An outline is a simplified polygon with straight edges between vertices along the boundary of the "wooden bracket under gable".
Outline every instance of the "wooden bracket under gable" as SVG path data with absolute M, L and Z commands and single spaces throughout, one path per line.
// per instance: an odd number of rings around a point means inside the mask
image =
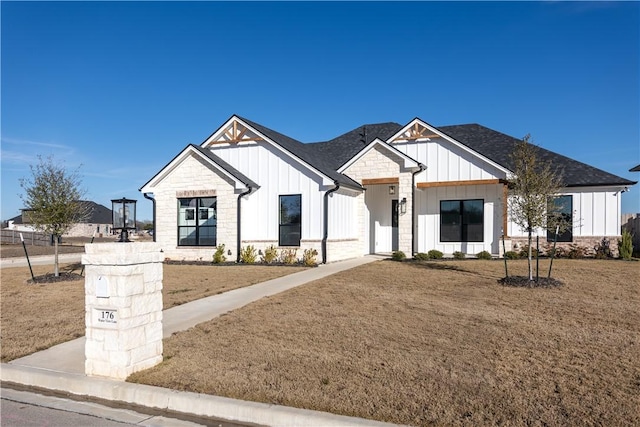
M 253 134 L 254 133 L 248 132 L 250 129 L 243 125 L 234 119 L 232 123 L 217 140 L 211 142 L 210 144 L 232 143 L 247 142 L 255 142 L 264 140 L 263 138 Z
M 391 142 L 408 141 L 414 141 L 420 139 L 438 138 L 441 136 L 434 133 L 426 127 L 421 125 L 416 122 L 412 127 L 399 136 L 393 139 Z

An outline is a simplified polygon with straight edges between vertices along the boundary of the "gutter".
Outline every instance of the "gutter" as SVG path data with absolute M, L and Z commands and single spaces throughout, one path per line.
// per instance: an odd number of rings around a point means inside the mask
M 327 263 L 327 250 L 328 228 L 328 199 L 330 194 L 336 191 L 341 187 L 337 180 L 334 180 L 335 187 L 326 191 L 324 195 L 323 211 L 323 228 L 324 228 L 322 241 L 321 243 L 322 259 L 322 263 L 325 264 Z
M 246 195 L 250 194 L 254 190 L 250 185 L 246 184 L 248 189 L 248 190 L 238 195 L 237 204 L 237 257 L 236 262 L 239 263 L 241 258 L 240 259 L 241 247 L 241 198 Z
M 415 179 L 416 175 L 426 170 L 426 166 L 420 163 L 419 164 L 419 169 L 415 172 L 412 173 L 412 209 L 411 213 L 412 217 L 411 219 L 412 231 L 412 258 L 416 253 L 416 238 L 415 234 L 416 226 L 415 228 L 416 208 L 416 200 L 415 202 L 416 188 Z
M 147 199 L 152 201 L 153 209 L 153 242 L 156 242 L 156 236 L 157 232 L 156 227 L 156 202 L 155 198 L 149 196 L 149 194 L 154 194 L 152 193 L 143 193 L 143 196 Z

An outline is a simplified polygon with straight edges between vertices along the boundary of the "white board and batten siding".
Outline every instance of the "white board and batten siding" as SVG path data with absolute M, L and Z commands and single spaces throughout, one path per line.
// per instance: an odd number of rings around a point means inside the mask
M 502 223 L 503 197 L 501 184 L 489 185 L 461 185 L 443 186 L 416 190 L 416 235 L 418 252 L 427 252 L 433 248 L 447 254 L 457 251 L 472 255 L 485 250 L 493 254 L 499 254 L 499 240 L 502 234 Z M 424 141 L 393 143 L 395 148 L 427 166 L 426 170 L 416 176 L 416 183 L 425 182 L 449 182 L 496 179 L 506 179 L 506 172 L 498 167 L 443 138 L 438 138 L 430 141 Z M 483 242 L 440 242 L 440 202 L 444 200 L 469 200 L 481 198 L 484 202 L 484 219 Z
M 500 239 L 502 232 L 502 185 L 473 185 L 469 186 L 436 187 L 416 191 L 417 224 L 417 252 L 427 252 L 433 248 L 447 254 L 451 254 L 456 251 L 460 251 L 469 255 L 473 255 L 485 250 L 493 254 L 498 254 Z M 469 200 L 472 199 L 482 199 L 484 208 L 483 242 L 440 242 L 440 202 L 444 200 Z
M 427 169 L 416 177 L 416 182 L 433 182 L 479 180 L 492 179 L 504 179 L 506 175 L 504 171 L 446 140 L 439 138 L 432 141 L 401 142 L 391 144 L 397 149 L 410 157 L 427 166 Z
M 620 218 L 619 214 L 621 206 L 621 191 L 614 191 L 610 188 L 586 188 L 580 188 L 579 192 L 566 189 L 560 195 L 568 195 L 572 196 L 573 219 L 573 227 L 572 232 L 574 237 L 593 237 L 616 236 L 620 235 Z M 527 237 L 527 231 L 518 227 L 510 218 L 509 223 L 509 237 Z M 533 235 L 546 236 L 546 230 L 536 230 Z
M 242 199 L 242 241 L 252 241 L 277 242 L 279 234 L 279 195 L 301 195 L 301 240 L 321 240 L 323 235 L 323 194 L 326 189 L 319 175 L 301 164 L 285 156 L 278 150 L 266 142 L 244 142 L 237 144 L 216 144 L 210 147 L 213 153 L 240 171 L 260 186 L 258 190 Z

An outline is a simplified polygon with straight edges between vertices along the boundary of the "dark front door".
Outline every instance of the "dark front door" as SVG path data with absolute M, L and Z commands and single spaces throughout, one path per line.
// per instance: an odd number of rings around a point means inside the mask
M 391 214 L 392 222 L 391 220 L 392 230 L 392 251 L 397 251 L 399 248 L 399 235 L 398 231 L 399 209 L 399 201 L 396 199 L 392 201 L 391 210 L 392 208 Z

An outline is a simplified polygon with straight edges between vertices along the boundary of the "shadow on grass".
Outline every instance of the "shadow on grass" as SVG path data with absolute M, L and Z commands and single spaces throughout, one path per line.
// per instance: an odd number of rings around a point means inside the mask
M 401 261 L 401 262 L 419 268 L 427 269 L 432 270 L 446 270 L 455 271 L 474 274 L 477 275 L 478 273 L 473 271 L 459 266 L 448 263 L 447 260 L 440 260 L 426 261 L 409 259 Z M 394 260 L 386 260 L 392 262 L 400 262 Z

